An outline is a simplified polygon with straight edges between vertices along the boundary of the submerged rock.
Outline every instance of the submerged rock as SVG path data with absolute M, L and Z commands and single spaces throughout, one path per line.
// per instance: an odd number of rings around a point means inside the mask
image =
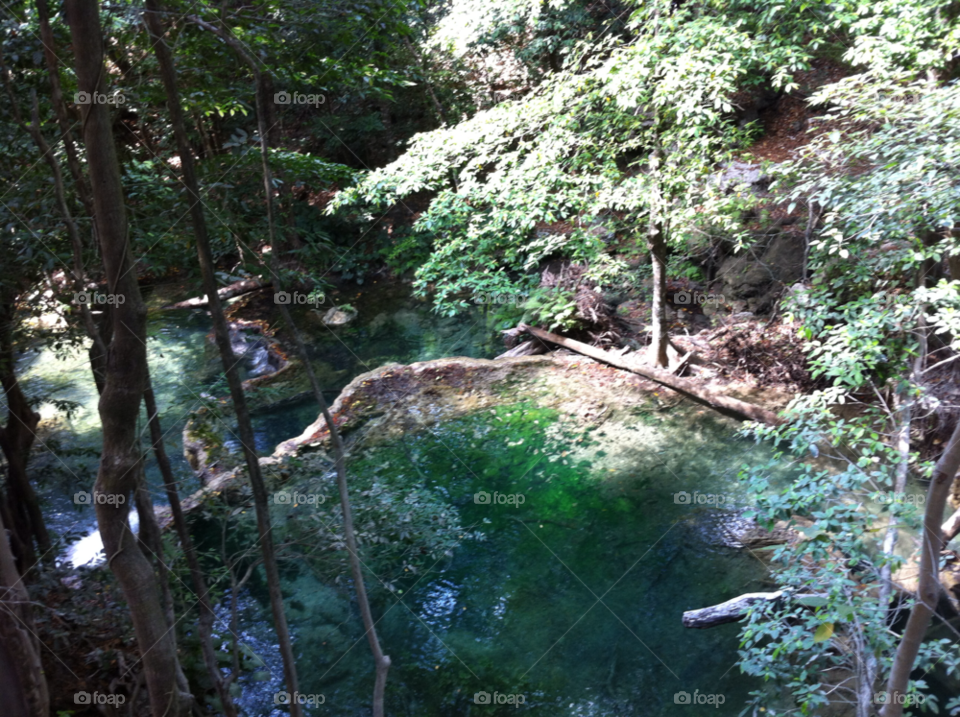
M 357 317 L 358 313 L 356 309 L 348 305 L 340 307 L 333 307 L 326 312 L 322 318 L 325 325 L 332 326 L 339 326 L 346 325 Z

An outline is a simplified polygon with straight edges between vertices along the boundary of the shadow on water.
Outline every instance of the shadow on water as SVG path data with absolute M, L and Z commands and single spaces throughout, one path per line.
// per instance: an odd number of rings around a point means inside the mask
M 534 403 L 518 403 L 444 422 L 394 442 L 373 442 L 350 459 L 351 482 L 388 484 L 397 494 L 426 488 L 465 526 L 461 541 L 429 569 L 384 583 L 367 575 L 382 641 L 394 662 L 387 691 L 389 715 L 428 716 L 535 713 L 549 715 L 736 715 L 752 684 L 736 671 L 736 625 L 704 631 L 687 631 L 679 623 L 683 610 L 712 604 L 761 587 L 765 567 L 750 555 L 721 546 L 712 537 L 718 511 L 677 499 L 681 492 L 737 495 L 736 471 L 759 448 L 732 438 L 733 423 L 682 405 L 668 413 L 651 409 L 588 429 Z M 355 323 L 334 330 L 323 325 L 318 315 L 301 309 L 300 321 L 329 400 L 356 375 L 389 362 L 407 363 L 454 355 L 489 357 L 500 349 L 483 315 L 475 312 L 451 319 L 439 317 L 402 287 L 382 286 L 341 297 L 360 311 Z M 22 358 L 21 375 L 31 396 L 44 396 L 45 445 L 32 464 L 52 527 L 61 535 L 80 536 L 95 526 L 91 509 L 73 504 L 74 493 L 92 486 L 100 446 L 96 394 L 84 351 L 58 356 L 50 350 Z M 324 704 L 310 714 L 368 715 L 373 679 L 370 656 L 349 586 L 292 566 L 283 582 L 304 693 L 323 695 Z M 205 312 L 151 312 L 148 348 L 169 451 L 184 493 L 197 486 L 182 456 L 181 429 L 204 395 L 225 396 Z M 275 702 L 281 673 L 265 594 L 255 582 L 242 597 L 242 639 L 264 668 L 244 671 L 241 703 L 250 715 L 285 714 Z M 257 445 L 265 453 L 316 418 L 316 407 L 308 399 L 255 413 Z M 724 695 L 722 707 L 675 704 L 681 694 Z M 76 401 L 77 410 L 67 419 L 49 399 Z M 160 504 L 159 477 L 148 460 L 148 479 Z
M 749 690 L 759 687 L 736 670 L 737 625 L 702 631 L 684 629 L 679 621 L 684 610 L 713 604 L 761 587 L 766 570 L 759 559 L 716 543 L 711 525 L 725 512 L 686 502 L 683 495 L 723 494 L 726 508 L 743 504 L 735 474 L 745 460 L 760 459 L 756 445 L 732 438 L 734 424 L 687 406 L 666 414 L 653 411 L 586 431 L 558 420 L 556 413 L 532 404 L 518 404 L 453 420 L 390 444 L 369 448 L 350 461 L 351 481 L 363 486 L 374 480 L 400 488 L 428 487 L 458 512 L 465 539 L 427 573 L 400 580 L 392 594 L 373 574 L 367 574 L 384 649 L 393 659 L 388 688 L 388 714 L 408 716 L 544 714 L 549 715 L 738 715 Z M 369 650 L 350 595 L 302 571 L 284 582 L 299 659 L 302 693 L 323 695 L 324 705 L 309 714 L 367 715 L 373 680 Z M 271 704 L 274 692 L 282 688 L 278 678 L 265 683 L 245 682 L 244 706 L 253 714 L 284 714 Z M 718 694 L 723 705 L 681 705 L 685 692 L 695 699 Z M 260 595 L 260 645 L 269 633 L 265 596 Z M 273 676 L 281 675 L 274 649 L 267 657 Z

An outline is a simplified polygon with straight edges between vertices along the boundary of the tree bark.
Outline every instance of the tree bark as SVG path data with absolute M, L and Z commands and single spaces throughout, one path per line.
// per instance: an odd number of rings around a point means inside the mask
M 50 16 L 47 0 L 35 0 L 41 41 L 51 89 L 51 100 L 64 145 L 69 170 L 74 181 L 78 195 L 88 216 L 93 216 L 93 207 L 90 197 L 89 189 L 84 180 L 71 128 L 71 122 L 63 99 L 59 71 L 59 61 L 56 54 L 54 38 L 50 23 Z
M 30 132 L 38 149 L 50 168 L 53 177 L 55 194 L 60 212 L 66 226 L 71 243 L 73 258 L 74 287 L 79 293 L 85 290 L 86 277 L 83 261 L 83 243 L 68 204 L 62 174 L 58 160 L 46 142 L 40 127 L 38 104 L 35 95 L 31 113 Z M 90 363 L 98 393 L 102 393 L 105 380 L 107 350 L 98 330 L 88 303 L 80 303 L 78 307 L 86 330 L 93 342 L 89 353 Z M 83 187 L 82 179 L 77 175 L 78 190 Z
M 108 109 L 105 104 L 93 103 L 82 106 L 83 137 L 91 180 L 94 215 L 109 291 L 124 300 L 112 312 L 112 329 L 104 385 L 99 404 L 104 443 L 94 493 L 98 497 L 95 507 L 108 565 L 114 571 L 129 606 L 154 716 L 179 717 L 190 712 L 192 697 L 181 692 L 178 678 L 182 675 L 173 631 L 168 628 L 153 567 L 141 550 L 128 522 L 129 502 L 136 485 L 137 468 L 140 461 L 137 437 L 137 417 L 147 377 L 146 336 L 146 314 L 130 253 L 127 222 L 120 173 Z M 67 0 L 66 7 L 74 50 L 79 90 L 92 93 L 105 91 L 102 37 L 97 0 Z
M 229 689 L 229 682 L 222 673 L 213 645 L 212 634 L 215 615 L 208 596 L 208 590 L 182 509 L 176 482 L 163 442 L 163 434 L 156 402 L 152 386 L 148 385 L 144 393 L 144 400 L 153 450 L 161 473 L 174 524 L 188 565 L 194 590 L 199 602 L 198 630 L 200 635 L 201 651 L 208 674 L 218 694 L 225 717 L 236 717 L 238 713 Z M 231 681 L 238 676 L 236 669 L 231 676 Z
M 783 590 L 774 592 L 762 593 L 750 593 L 739 596 L 723 603 L 705 608 L 683 612 L 682 620 L 684 627 L 702 629 L 738 621 L 744 618 L 749 607 L 757 604 L 779 600 L 788 593 Z
M 888 700 L 881 712 L 881 717 L 901 717 L 910 676 L 924 636 L 936 606 L 941 587 L 938 576 L 940 553 L 944 545 L 940 522 L 952 482 L 960 467 L 960 423 L 959 421 L 935 467 L 927 495 L 923 525 L 920 569 L 916 602 L 913 607 L 896 653 L 887 685 Z
M 373 717 L 383 717 L 385 685 L 391 661 L 383 652 L 378 639 L 361 569 L 354 528 L 345 467 L 345 449 L 340 435 L 330 413 L 301 335 L 286 304 L 278 304 L 281 315 L 293 334 L 299 355 L 309 378 L 312 390 L 329 429 L 333 443 L 345 537 L 358 605 L 375 666 L 375 682 L 373 698 Z M 273 184 L 269 161 L 269 129 L 267 122 L 271 115 L 268 104 L 272 98 L 272 86 L 267 82 L 256 61 L 232 35 L 202 23 L 221 37 L 246 61 L 254 75 L 256 84 L 258 130 L 261 140 L 261 154 L 269 237 L 271 244 L 271 278 L 276 291 L 284 291 L 279 272 L 279 255 L 273 249 L 276 239 L 273 205 Z
M 270 601 L 282 660 L 287 691 L 292 695 L 298 693 L 298 680 L 292 644 L 286 620 L 272 535 L 266 491 L 261 472 L 250 417 L 237 367 L 237 361 L 232 351 L 227 324 L 223 314 L 199 191 L 194 169 L 194 160 L 186 133 L 175 68 L 170 51 L 163 38 L 164 31 L 159 15 L 161 8 L 158 0 L 147 0 L 146 20 L 152 39 L 167 97 L 167 102 L 180 156 L 184 183 L 186 187 L 204 287 L 208 299 L 215 337 L 231 394 L 253 493 L 260 545 L 262 551 Z M 293 717 L 302 717 L 302 706 L 295 701 L 290 704 L 290 712 Z
M 698 386 L 692 381 L 678 377 L 666 371 L 643 365 L 622 356 L 521 323 L 520 328 L 539 339 L 564 347 L 621 369 L 627 370 L 659 383 L 722 412 L 732 415 L 742 420 L 752 420 L 772 425 L 779 425 L 783 422 L 775 413 L 749 403 L 718 394 Z
M 944 545 L 960 534 L 960 510 L 957 510 L 945 521 L 941 527 L 941 531 L 943 535 Z
M 49 717 L 49 692 L 40 657 L 40 644 L 35 635 L 27 591 L 16 568 L 3 522 L 0 518 L 0 693 L 3 697 L 4 714 L 10 717 Z
M 666 313 L 666 244 L 663 232 L 663 223 L 659 182 L 659 172 L 660 152 L 658 144 L 652 154 L 650 163 L 653 185 L 648 222 L 647 248 L 650 253 L 652 269 L 652 341 L 649 354 L 651 363 L 656 367 L 667 368 L 669 364 L 667 349 L 668 343 L 668 327 Z
M 896 434 L 899 459 L 893 489 L 895 495 L 903 495 L 909 473 L 910 447 L 910 435 L 912 420 L 913 398 L 908 396 L 905 401 L 898 397 L 900 420 Z M 874 689 L 880 667 L 876 656 L 872 652 L 864 655 L 863 678 L 858 691 L 858 717 L 869 717 L 875 698 Z M 889 605 L 892 588 L 892 573 L 890 564 L 886 562 L 881 569 L 878 602 L 884 626 L 888 623 Z M 884 538 L 882 550 L 888 561 L 893 556 L 898 538 L 897 523 L 899 519 L 895 514 L 891 513 L 888 519 L 888 525 Z M 921 351 L 914 364 L 914 375 L 918 380 L 923 356 L 926 351 Z

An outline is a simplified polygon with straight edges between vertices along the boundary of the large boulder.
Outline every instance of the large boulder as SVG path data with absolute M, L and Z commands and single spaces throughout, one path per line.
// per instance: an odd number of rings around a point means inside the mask
M 756 244 L 741 254 L 728 257 L 719 268 L 716 281 L 711 291 L 722 294 L 726 303 L 731 304 L 737 312 L 745 310 L 758 314 L 769 312 L 785 288 L 803 279 L 804 237 L 796 233 L 781 232 L 769 237 L 764 237 Z

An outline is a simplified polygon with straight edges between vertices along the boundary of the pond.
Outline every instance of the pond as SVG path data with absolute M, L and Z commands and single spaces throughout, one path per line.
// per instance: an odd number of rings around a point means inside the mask
M 525 713 L 574 716 L 738 714 L 749 690 L 760 687 L 736 670 L 737 625 L 696 632 L 681 627 L 681 612 L 762 588 L 767 569 L 756 556 L 724 545 L 720 528 L 743 503 L 736 476 L 742 463 L 760 461 L 762 448 L 735 438 L 736 423 L 694 405 L 652 397 L 609 420 L 595 420 L 519 394 L 492 410 L 479 410 L 363 444 L 350 458 L 351 485 L 385 485 L 397 495 L 427 490 L 463 529 L 449 550 L 420 569 L 385 578 L 379 563 L 369 563 L 367 578 L 382 643 L 394 662 L 388 680 L 387 713 L 415 717 Z M 454 318 L 439 317 L 401 285 L 358 288 L 335 297 L 360 311 L 355 323 L 333 330 L 301 308 L 298 318 L 329 401 L 356 375 L 391 362 L 406 363 L 452 355 L 488 357 L 503 350 L 487 315 L 476 309 Z M 63 556 L 78 565 L 97 560 L 100 546 L 91 509 L 74 503 L 74 493 L 89 489 L 95 477 L 99 440 L 96 394 L 84 351 L 44 351 L 21 358 L 21 376 L 31 396 L 43 395 L 44 444 L 34 463 L 53 530 L 72 543 Z M 371 658 L 349 585 L 286 561 L 283 581 L 288 617 L 294 637 L 302 692 L 324 703 L 308 714 L 368 715 L 373 679 Z M 182 454 L 182 430 L 190 415 L 209 398 L 226 395 L 205 311 L 150 311 L 148 354 L 164 425 L 166 446 L 185 495 L 198 485 Z M 255 578 L 241 595 L 241 641 L 257 667 L 242 674 L 240 704 L 251 715 L 283 715 L 281 671 L 265 589 Z M 282 404 L 254 412 L 257 448 L 264 455 L 317 419 L 313 400 L 289 396 Z M 157 503 L 163 503 L 159 476 L 148 459 L 147 478 Z M 67 418 L 52 400 L 77 403 Z M 335 501 L 332 475 L 326 474 L 327 494 Z M 227 605 L 217 607 L 225 621 Z
M 28 395 L 42 400 L 37 409 L 42 417 L 41 436 L 31 465 L 50 530 L 62 538 L 63 557 L 77 566 L 99 559 L 100 545 L 93 508 L 76 502 L 78 493 L 90 490 L 95 480 L 101 444 L 97 394 L 84 347 L 32 350 L 19 357 L 18 374 Z M 390 361 L 406 363 L 449 355 L 485 357 L 502 349 L 480 310 L 472 309 L 453 319 L 435 315 L 429 302 L 413 297 L 409 285 L 384 284 L 343 290 L 335 297 L 342 303 L 349 301 L 360 311 L 356 324 L 334 329 L 324 326 L 313 313 L 302 312 L 300 317 L 325 393 L 332 398 L 355 376 Z M 211 398 L 227 396 L 218 353 L 210 338 L 211 324 L 206 310 L 159 310 L 168 298 L 162 287 L 148 295 L 148 359 L 164 432 L 165 447 L 180 485 L 181 497 L 200 487 L 183 455 L 182 431 L 191 414 Z M 261 454 L 269 454 L 280 441 L 297 434 L 317 417 L 313 400 L 293 400 L 276 409 L 253 412 L 256 445 Z M 159 473 L 151 455 L 146 462 L 146 476 L 156 505 L 167 503 Z M 140 410 L 144 450 L 150 446 L 145 411 Z M 224 425 L 226 434 L 237 434 L 234 425 Z M 67 414 L 62 401 L 73 404 Z M 135 511 L 130 518 L 136 524 Z
M 723 546 L 719 528 L 743 502 L 736 474 L 745 461 L 761 460 L 761 447 L 732 437 L 737 424 L 685 403 L 645 408 L 597 425 L 583 425 L 538 402 L 519 402 L 491 410 L 479 411 L 355 451 L 349 466 L 352 483 L 391 486 L 399 493 L 427 488 L 449 506 L 465 529 L 456 547 L 425 570 L 394 581 L 369 570 L 366 577 L 384 650 L 393 660 L 387 691 L 387 714 L 409 716 L 541 714 L 546 715 L 738 715 L 749 691 L 761 687 L 736 669 L 737 625 L 699 631 L 682 628 L 681 613 L 764 588 L 765 565 L 750 553 Z M 324 702 L 307 714 L 368 715 L 373 682 L 372 659 L 348 585 L 338 589 L 306 569 L 285 572 L 284 587 L 301 678 L 301 692 Z M 283 688 L 264 589 L 257 585 L 244 606 L 244 641 L 266 662 L 269 680 L 243 679 L 242 705 L 253 715 L 286 714 L 274 701 Z

